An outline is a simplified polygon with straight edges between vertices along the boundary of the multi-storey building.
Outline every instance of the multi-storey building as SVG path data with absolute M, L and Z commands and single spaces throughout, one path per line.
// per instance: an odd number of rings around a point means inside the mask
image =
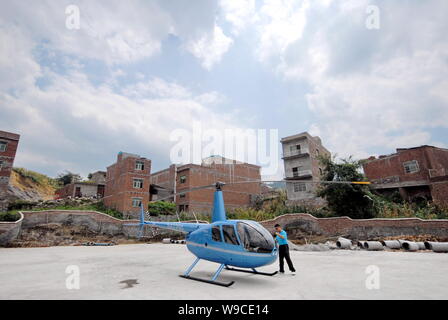
M 152 201 L 168 196 L 174 192 L 179 192 L 196 187 L 213 184 L 219 181 L 229 184 L 223 188 L 223 192 L 226 208 L 230 210 L 241 207 L 246 207 L 252 204 L 254 197 L 261 194 L 261 188 L 259 183 L 230 184 L 231 182 L 246 181 L 261 181 L 260 167 L 255 165 L 222 158 L 223 157 L 215 156 L 203 160 L 202 165 L 190 164 L 177 166 L 173 164 L 167 169 L 151 174 L 151 184 L 153 187 Z M 185 211 L 207 213 L 211 212 L 213 205 L 213 195 L 214 189 L 210 188 L 191 192 L 171 198 L 170 200 L 176 203 L 178 211 Z
M 315 195 L 317 184 L 306 183 L 309 181 L 319 181 L 323 172 L 319 160 L 319 156 L 331 156 L 331 153 L 323 146 L 320 138 L 316 136 L 314 137 L 306 132 L 286 137 L 281 139 L 285 174 L 286 186 L 288 200 L 299 203 L 310 204 L 322 204 L 323 200 Z
M 151 160 L 132 154 L 120 152 L 117 157 L 117 162 L 107 168 L 104 202 L 105 206 L 115 209 L 123 213 L 125 217 L 132 218 L 137 217 L 140 210 L 140 206 L 147 207 L 149 201 Z
M 12 169 L 18 146 L 20 135 L 4 131 L 0 131 L 0 211 L 4 211 L 7 210 L 8 204 L 6 197 L 6 194 L 8 187 Z
M 441 203 L 448 204 L 448 149 L 444 149 L 426 145 L 424 146 L 409 148 L 398 148 L 394 154 L 378 156 L 380 158 L 371 157 L 364 162 L 363 167 L 365 175 L 372 183 L 372 187 L 382 194 L 390 194 L 394 192 L 399 192 L 403 199 L 410 201 L 427 200 L 432 200 L 437 203 Z

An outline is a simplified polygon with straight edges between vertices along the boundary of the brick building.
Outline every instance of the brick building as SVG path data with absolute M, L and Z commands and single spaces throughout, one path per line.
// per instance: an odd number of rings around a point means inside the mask
M 321 155 L 330 157 L 331 153 L 323 146 L 320 138 L 311 136 L 307 131 L 302 133 L 286 137 L 281 139 L 285 174 L 286 186 L 288 200 L 299 203 L 320 205 L 324 203 L 323 199 L 316 197 L 315 193 L 317 185 L 305 182 L 310 181 L 319 181 L 323 170 L 320 165 L 318 158 Z M 300 180 L 302 181 L 287 182 L 290 180 Z
M 175 191 L 179 192 L 190 189 L 195 187 L 214 184 L 218 181 L 229 183 L 240 181 L 246 181 L 261 180 L 260 167 L 255 165 L 230 160 L 215 156 L 203 160 L 202 165 L 190 164 L 178 166 L 172 165 L 167 169 L 151 174 L 151 184 L 154 188 L 151 196 L 153 201 L 171 194 Z M 225 186 L 223 190 L 224 201 L 227 209 L 233 209 L 241 207 L 246 207 L 252 204 L 254 197 L 261 194 L 261 190 L 260 183 L 244 183 Z M 213 196 L 214 188 L 189 192 L 183 195 L 177 195 L 175 199 L 170 199 L 175 202 L 179 211 L 185 211 L 207 213 L 211 213 L 213 205 Z
M 120 152 L 117 157 L 117 162 L 107 168 L 106 179 L 106 183 L 104 201 L 105 206 L 115 209 L 121 212 L 127 217 L 137 217 L 140 210 L 140 205 L 146 208 L 148 204 L 149 200 L 151 160 L 132 154 Z
M 0 131 L 0 211 L 6 211 L 8 206 L 8 202 L 6 198 L 6 194 L 8 187 L 11 173 L 18 146 L 20 135 L 4 131 Z
M 426 145 L 418 147 L 397 149 L 395 154 L 374 157 L 370 157 L 363 165 L 364 172 L 367 178 L 373 183 L 372 187 L 382 194 L 391 194 L 395 192 L 399 192 L 404 200 L 410 201 L 427 200 L 432 200 L 436 203 L 448 204 L 448 149 L 444 149 Z
M 105 194 L 106 172 L 102 171 L 98 171 L 93 173 L 89 181 L 81 182 L 74 182 L 70 183 L 59 189 L 55 192 L 57 200 L 58 199 L 70 197 L 76 198 L 77 197 L 90 197 L 103 198 Z

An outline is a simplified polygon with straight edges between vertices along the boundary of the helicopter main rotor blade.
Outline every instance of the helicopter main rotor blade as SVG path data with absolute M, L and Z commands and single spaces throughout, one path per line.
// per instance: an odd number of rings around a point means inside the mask
M 368 181 L 312 181 L 296 179 L 289 179 L 287 180 L 258 180 L 244 181 L 240 181 L 228 183 L 224 183 L 223 182 L 224 186 L 229 185 L 239 184 L 250 183 L 262 183 L 281 182 L 287 183 L 290 182 L 299 182 L 311 184 L 346 184 L 365 185 L 369 185 L 372 183 Z
M 284 183 L 293 182 L 298 182 L 312 184 L 339 184 L 362 185 L 369 185 L 372 183 L 368 181 L 311 181 L 295 179 L 289 179 L 287 180 L 259 180 L 239 181 L 227 183 L 222 183 L 223 186 L 230 185 L 250 183 L 265 183 L 280 182 Z M 195 191 L 212 188 L 216 188 L 216 182 L 215 184 L 200 186 L 196 187 L 170 194 L 171 195 L 155 200 L 149 202 L 163 201 L 174 197 L 175 196 Z
M 171 195 L 155 200 L 149 202 L 152 202 L 161 201 L 166 200 L 172 198 L 177 195 L 185 194 L 194 191 L 196 191 L 205 189 L 214 188 L 216 187 L 216 184 L 211 184 L 213 185 L 207 185 L 191 188 L 183 191 L 179 191 L 175 193 L 169 194 Z

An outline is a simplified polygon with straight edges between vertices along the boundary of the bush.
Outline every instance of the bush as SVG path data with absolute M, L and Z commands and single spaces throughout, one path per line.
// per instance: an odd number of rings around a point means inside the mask
M 89 209 L 103 213 L 109 215 L 118 219 L 123 219 L 123 214 L 117 210 L 105 207 L 104 203 L 101 201 L 87 206 Z
M 166 215 L 174 215 L 176 212 L 176 204 L 171 202 L 159 201 L 155 202 L 152 202 L 148 204 L 148 210 L 149 214 L 153 216 Z
M 36 202 L 29 201 L 23 200 L 16 200 L 14 201 L 9 203 L 8 206 L 8 211 L 21 210 L 30 210 L 38 203 Z
M 13 222 L 19 220 L 20 216 L 17 212 L 0 212 L 0 221 L 9 222 Z

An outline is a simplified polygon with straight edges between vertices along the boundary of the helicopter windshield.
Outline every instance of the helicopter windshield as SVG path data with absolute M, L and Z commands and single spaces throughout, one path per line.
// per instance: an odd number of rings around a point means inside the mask
M 275 243 L 273 238 L 271 234 L 265 229 L 257 224 L 253 224 L 249 222 L 237 222 L 237 229 L 239 237 L 244 248 L 249 251 L 263 253 L 271 252 L 275 248 Z

